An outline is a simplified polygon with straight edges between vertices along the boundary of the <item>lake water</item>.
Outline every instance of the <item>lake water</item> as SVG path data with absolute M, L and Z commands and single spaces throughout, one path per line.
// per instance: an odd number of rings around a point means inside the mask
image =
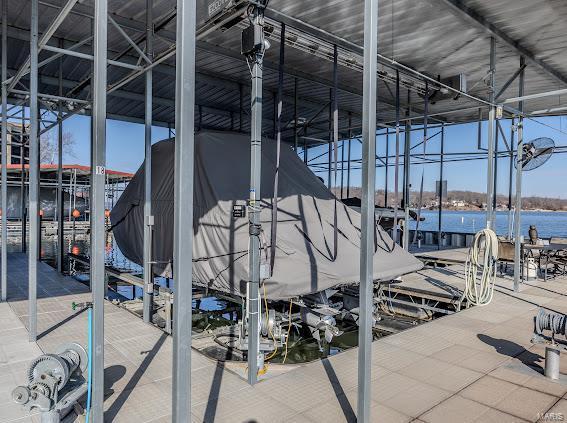
M 521 234 L 527 237 L 529 225 L 535 225 L 541 238 L 560 237 L 567 237 L 567 213 L 563 212 L 553 212 L 525 211 L 521 213 Z M 443 211 L 442 216 L 442 230 L 448 232 L 474 233 L 486 226 L 485 211 Z M 422 210 L 421 215 L 426 219 L 418 225 L 421 230 L 438 231 L 438 211 Z M 500 211 L 496 213 L 496 232 L 500 235 L 506 235 L 508 231 L 508 211 Z M 415 230 L 416 222 L 412 222 L 411 228 Z

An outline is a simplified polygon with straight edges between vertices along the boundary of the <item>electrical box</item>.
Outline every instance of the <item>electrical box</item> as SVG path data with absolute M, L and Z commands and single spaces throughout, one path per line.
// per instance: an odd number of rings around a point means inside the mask
M 242 31 L 241 48 L 241 54 L 246 55 L 252 54 L 261 51 L 263 47 L 264 39 L 263 28 L 259 25 L 251 24 Z
M 232 212 L 233 219 L 234 218 L 241 218 L 246 217 L 246 205 L 233 205 Z

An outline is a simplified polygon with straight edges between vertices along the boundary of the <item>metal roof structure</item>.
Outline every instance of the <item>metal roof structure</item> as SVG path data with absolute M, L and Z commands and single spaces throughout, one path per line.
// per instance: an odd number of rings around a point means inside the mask
M 477 120 L 482 107 L 486 119 L 489 95 L 490 57 L 490 37 L 496 38 L 495 84 L 497 92 L 502 90 L 497 100 L 514 97 L 518 91 L 518 72 L 521 55 L 526 59 L 525 79 L 526 95 L 567 87 L 567 56 L 561 54 L 567 47 L 564 30 L 567 19 L 567 4 L 557 0 L 536 0 L 528 3 L 511 0 L 497 1 L 427 0 L 419 2 L 408 0 L 380 1 L 378 47 L 379 54 L 378 123 L 391 123 L 395 118 L 395 87 L 396 69 L 400 71 L 402 85 L 401 108 L 407 109 L 408 97 L 402 88 L 411 87 L 411 118 L 423 115 L 425 80 L 420 74 L 430 77 L 429 89 L 441 88 L 432 98 L 428 109 L 431 119 L 448 122 L 467 122 Z M 308 143 L 319 143 L 329 139 L 329 114 L 327 110 L 333 85 L 333 45 L 338 49 L 338 91 L 339 129 L 343 137 L 347 137 L 349 114 L 355 133 L 359 131 L 362 102 L 362 64 L 363 2 L 353 0 L 315 1 L 311 2 L 272 0 L 266 12 L 267 33 L 271 46 L 266 53 L 264 63 L 264 132 L 270 136 L 274 131 L 274 106 L 278 83 L 278 57 L 281 22 L 286 25 L 286 42 L 284 76 L 284 122 L 294 123 L 293 109 L 296 97 L 299 122 L 309 121 Z M 196 127 L 249 131 L 248 105 L 249 101 L 249 69 L 240 51 L 240 33 L 245 24 L 240 13 L 236 23 L 225 30 L 216 30 L 198 38 L 196 64 L 197 72 Z M 172 125 L 174 117 L 175 77 L 173 48 L 175 41 L 175 0 L 155 0 L 154 4 L 155 58 L 168 57 L 154 67 L 153 118 L 156 125 Z M 40 63 L 47 59 L 48 63 L 40 67 L 39 93 L 57 97 L 59 80 L 58 60 L 49 61 L 60 47 L 85 55 L 92 55 L 93 1 L 81 1 L 75 4 L 40 52 Z M 110 23 L 108 41 L 109 58 L 140 68 L 144 62 L 122 32 L 143 48 L 145 37 L 145 0 L 130 0 L 109 3 Z M 30 2 L 8 0 L 8 72 L 11 77 L 23 66 L 29 54 Z M 138 77 L 112 91 L 108 98 L 108 117 L 142 123 L 144 119 L 144 79 Z M 65 54 L 62 61 L 62 82 L 64 96 L 78 100 L 72 107 L 77 108 L 90 98 L 90 72 L 93 61 Z M 54 21 L 67 1 L 61 0 L 41 0 L 38 33 L 43 34 Z M 468 94 L 485 102 L 444 90 L 434 82 L 464 73 L 468 84 Z M 543 113 L 561 106 L 559 95 L 530 101 L 525 104 L 525 111 Z M 129 75 L 140 71 L 110 64 L 108 68 L 108 85 L 114 87 Z M 10 94 L 15 98 L 22 97 L 28 83 L 25 75 Z M 282 137 L 293 143 L 293 129 L 289 125 Z

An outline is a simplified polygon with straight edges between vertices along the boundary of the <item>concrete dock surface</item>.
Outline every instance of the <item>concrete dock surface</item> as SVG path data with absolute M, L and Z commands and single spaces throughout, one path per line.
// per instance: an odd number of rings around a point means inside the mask
M 523 284 L 520 294 L 513 292 L 511 278 L 498 278 L 495 296 L 490 305 L 468 309 L 381 339 L 373 343 L 372 394 L 372 422 L 522 422 L 549 421 L 549 416 L 561 416 L 567 420 L 567 383 L 553 382 L 542 376 L 544 347 L 530 344 L 534 316 L 540 306 L 558 313 L 567 313 L 567 277 Z M 194 351 L 192 358 L 192 419 L 196 422 L 355 422 L 357 387 L 357 347 L 326 359 L 302 365 L 250 387 L 238 373 Z M 38 269 L 38 342 L 29 344 L 27 330 L 27 257 L 22 254 L 10 254 L 8 303 L 0 303 L 0 422 L 39 422 L 38 415 L 28 415 L 10 399 L 14 386 L 26 383 L 25 371 L 30 361 L 43 352 L 50 352 L 63 343 L 73 341 L 86 345 L 87 313 L 72 310 L 71 303 L 91 300 L 88 288 L 74 279 L 60 275 L 45 263 L 40 263 Z M 171 398 L 172 338 L 156 327 L 144 323 L 137 316 L 107 301 L 105 308 L 105 375 L 106 383 L 105 420 L 116 422 L 167 422 L 171 420 Z M 427 278 L 437 277 L 442 283 L 447 277 L 447 270 L 457 274 L 463 265 L 428 270 Z M 562 356 L 561 373 L 567 373 L 567 358 Z

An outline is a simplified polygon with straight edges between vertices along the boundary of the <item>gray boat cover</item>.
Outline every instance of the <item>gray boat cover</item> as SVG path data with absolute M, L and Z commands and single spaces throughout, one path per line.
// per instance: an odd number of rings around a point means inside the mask
M 264 282 L 268 299 L 286 299 L 321 291 L 335 286 L 359 284 L 360 214 L 341 203 L 287 145 L 282 145 L 279 178 L 276 248 L 272 276 Z M 234 218 L 232 213 L 233 205 L 244 204 L 249 195 L 250 167 L 250 137 L 244 134 L 221 132 L 197 132 L 195 142 L 193 284 L 224 292 L 245 296 L 248 273 L 248 216 Z M 154 219 L 153 252 L 154 270 L 158 275 L 172 277 L 174 211 L 174 139 L 158 142 L 152 146 L 152 208 Z M 111 220 L 116 241 L 123 254 L 132 261 L 141 265 L 143 256 L 143 240 L 144 166 L 142 165 L 135 175 L 111 212 Z M 395 244 L 387 234 L 376 224 L 374 264 L 374 280 L 387 280 L 422 268 L 421 262 Z M 262 142 L 261 217 L 265 250 L 262 257 L 269 257 L 271 212 L 276 156 L 276 142 L 266 139 Z M 335 212 L 337 224 L 336 238 L 334 228 Z

